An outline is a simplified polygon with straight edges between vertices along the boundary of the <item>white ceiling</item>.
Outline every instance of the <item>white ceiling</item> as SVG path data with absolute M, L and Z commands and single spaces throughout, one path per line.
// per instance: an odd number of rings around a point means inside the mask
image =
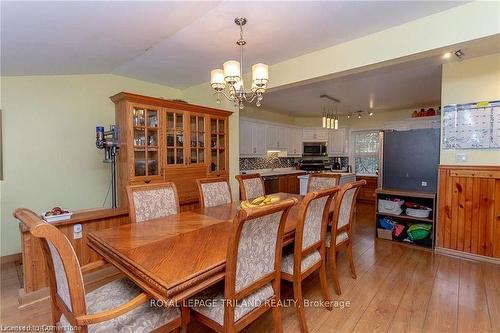
M 340 100 L 336 110 L 342 114 L 353 112 L 359 110 L 387 111 L 408 109 L 439 105 L 441 100 L 441 76 L 443 63 L 460 61 L 454 56 L 448 59 L 442 59 L 442 52 L 420 60 L 406 62 L 324 81 L 273 91 L 266 93 L 263 102 L 263 108 L 277 112 L 297 116 L 312 116 L 321 114 L 323 108 L 326 104 L 326 100 L 320 98 L 320 94 L 327 94 Z M 476 57 L 500 52 L 500 36 L 496 35 L 454 46 L 452 50 L 461 49 L 465 54 L 464 60 Z
M 237 16 L 246 16 L 249 21 L 244 30 L 249 45 L 245 50 L 245 64 L 262 62 L 270 64 L 372 33 L 463 4 L 457 1 L 349 1 L 239 2 L 235 1 L 201 2 L 83 2 L 15 2 L 1 1 L 1 75 L 8 75 L 108 73 L 112 73 L 176 87 L 183 88 L 207 81 L 210 69 L 220 67 L 225 60 L 238 57 L 238 51 L 234 43 L 238 36 L 238 30 L 232 20 Z

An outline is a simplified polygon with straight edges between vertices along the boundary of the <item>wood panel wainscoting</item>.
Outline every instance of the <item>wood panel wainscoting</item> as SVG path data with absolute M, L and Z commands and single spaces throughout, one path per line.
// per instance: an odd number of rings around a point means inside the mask
M 436 251 L 453 255 L 457 255 L 482 260 L 500 262 L 500 166 L 460 166 L 441 165 L 439 169 L 438 208 L 439 216 L 437 232 L 437 246 Z
M 101 256 L 87 246 L 87 236 L 89 232 L 105 229 L 129 223 L 128 209 L 116 208 L 118 209 L 99 209 L 76 211 L 69 220 L 51 223 L 65 234 L 72 244 L 81 265 L 100 262 Z M 29 231 L 20 224 L 23 270 L 23 285 L 19 292 L 19 302 L 21 306 L 45 297 L 49 295 L 48 290 L 48 284 L 45 264 L 39 239 L 32 236 Z M 88 275 L 85 283 L 93 283 L 117 274 L 117 270 L 110 265 L 105 268 Z M 74 240 L 73 229 L 76 224 L 81 224 L 82 228 L 82 237 Z

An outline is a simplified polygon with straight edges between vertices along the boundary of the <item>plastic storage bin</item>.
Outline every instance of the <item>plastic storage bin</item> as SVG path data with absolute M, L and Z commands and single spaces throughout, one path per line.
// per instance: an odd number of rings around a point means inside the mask
M 378 199 L 378 212 L 383 213 L 387 213 L 391 214 L 400 215 L 403 211 L 402 206 L 405 202 L 403 200 L 399 201 L 395 201 L 380 199 Z

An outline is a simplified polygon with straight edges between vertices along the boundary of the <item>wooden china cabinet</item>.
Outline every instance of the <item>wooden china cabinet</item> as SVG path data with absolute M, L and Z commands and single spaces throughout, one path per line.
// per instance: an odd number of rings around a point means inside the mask
M 115 103 L 115 118 L 120 130 L 120 150 L 118 156 L 118 197 L 120 207 L 128 207 L 125 190 L 125 186 L 131 184 L 159 183 L 165 181 L 172 181 L 176 184 L 181 205 L 181 210 L 189 209 L 198 204 L 198 191 L 195 179 L 210 177 L 228 177 L 228 118 L 232 112 L 179 102 L 122 92 L 109 98 Z

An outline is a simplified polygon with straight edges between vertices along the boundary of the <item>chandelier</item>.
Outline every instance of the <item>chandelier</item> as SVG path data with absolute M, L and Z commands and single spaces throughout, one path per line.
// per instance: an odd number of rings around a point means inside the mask
M 220 103 L 220 96 L 222 95 L 240 109 L 244 108 L 243 102 L 252 103 L 256 99 L 256 106 L 259 107 L 263 98 L 263 93 L 265 92 L 268 80 L 268 65 L 261 63 L 254 64 L 252 67 L 252 82 L 250 91 L 246 92 L 244 87 L 242 71 L 243 63 L 243 47 L 247 44 L 243 37 L 243 27 L 247 22 L 247 18 L 239 17 L 233 21 L 240 27 L 240 38 L 235 42 L 240 48 L 240 61 L 232 60 L 226 61 L 223 65 L 223 69 L 215 69 L 211 71 L 211 86 L 214 90 L 217 97 L 217 103 Z M 225 90 L 227 86 L 227 93 Z
M 339 121 L 338 110 L 336 104 L 340 103 L 340 100 L 325 94 L 319 96 L 327 100 L 326 105 L 327 106 L 323 105 L 322 122 L 322 127 L 324 128 L 337 130 L 339 125 Z M 336 109 L 334 114 L 333 109 Z

